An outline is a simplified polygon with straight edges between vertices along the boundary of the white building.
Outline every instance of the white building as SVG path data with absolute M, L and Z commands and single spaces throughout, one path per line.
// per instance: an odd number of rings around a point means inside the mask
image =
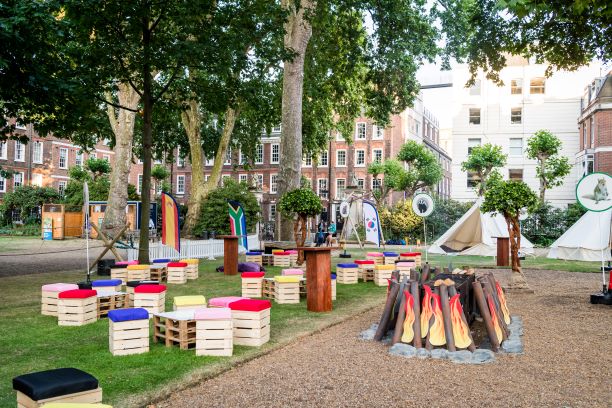
M 562 154 L 568 157 L 571 163 L 575 165 L 575 155 L 580 150 L 577 120 L 580 114 L 580 99 L 584 89 L 584 84 L 599 74 L 599 65 L 584 67 L 575 72 L 556 72 L 549 78 L 545 77 L 546 65 L 530 64 L 523 58 L 513 58 L 499 74 L 505 85 L 499 87 L 481 74 L 475 85 L 468 89 L 464 86 L 469 77 L 467 66 L 460 66 L 453 70 L 453 97 L 454 101 L 452 139 L 453 176 L 452 198 L 462 201 L 475 200 L 477 196 L 474 186 L 477 181 L 472 176 L 461 170 L 461 163 L 465 161 L 471 147 L 487 143 L 499 145 L 508 156 L 507 164 L 501 171 L 505 179 L 523 179 L 536 193 L 539 188 L 539 181 L 536 176 L 536 161 L 526 158 L 527 141 L 537 130 L 548 129 L 563 141 Z M 575 186 L 579 172 L 577 167 L 566 179 L 562 186 L 548 190 L 545 197 L 554 205 L 560 206 L 575 202 Z

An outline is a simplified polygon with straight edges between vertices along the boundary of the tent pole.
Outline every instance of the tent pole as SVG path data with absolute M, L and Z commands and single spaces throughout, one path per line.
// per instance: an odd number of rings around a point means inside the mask
M 601 262 L 602 282 L 602 293 L 605 293 L 607 290 L 605 271 L 604 252 L 603 246 L 601 249 Z M 598 214 L 599 235 L 601 237 L 602 233 L 601 224 L 601 213 Z
M 426 228 L 426 223 L 425 221 L 426 217 L 423 217 L 424 235 L 424 244 L 426 259 L 425 259 L 427 264 L 428 260 L 428 252 L 427 245 Z

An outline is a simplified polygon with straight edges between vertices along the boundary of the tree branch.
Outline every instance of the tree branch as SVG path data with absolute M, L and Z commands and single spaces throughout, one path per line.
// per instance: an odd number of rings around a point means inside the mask
M 96 99 L 104 103 L 115 107 L 119 109 L 123 109 L 132 112 L 137 113 L 140 111 L 139 110 L 126 107 L 109 101 L 96 95 L 97 96 L 94 96 Z

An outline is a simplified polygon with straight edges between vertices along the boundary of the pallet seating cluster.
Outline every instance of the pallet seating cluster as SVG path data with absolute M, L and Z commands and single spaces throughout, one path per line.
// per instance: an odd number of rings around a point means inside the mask
M 187 264 L 186 271 L 186 278 L 187 280 L 191 280 L 198 279 L 199 275 L 199 260 L 197 259 L 184 259 L 179 262 L 185 263 Z
M 75 289 L 61 292 L 58 297 L 58 325 L 63 326 L 79 326 L 97 322 L 97 291 L 89 289 Z
M 416 267 L 416 262 L 414 261 L 399 261 L 395 263 L 396 267 L 396 268 L 399 272 L 400 276 L 400 281 L 404 276 L 408 276 L 410 279 L 410 271 Z
M 252 298 L 259 298 L 263 296 L 263 283 L 265 272 L 243 272 L 241 275 L 242 293 L 241 291 L 243 297 Z
M 246 253 L 246 262 L 251 262 L 256 263 L 260 265 L 263 265 L 263 260 L 262 253 L 260 252 L 255 252 L 251 251 Z
M 271 302 L 268 300 L 244 299 L 229 303 L 229 307 L 232 311 L 233 331 L 233 345 L 252 346 L 258 347 L 269 341 L 270 335 L 270 316 Z
M 291 265 L 291 254 L 287 252 L 283 251 L 281 252 L 273 252 L 274 260 L 274 266 L 279 267 L 290 267 Z
M 195 310 L 194 315 L 196 323 L 196 341 L 195 352 L 197 356 L 231 356 L 233 353 L 233 329 L 232 310 L 226 307 L 214 307 L 216 308 L 199 309 Z
M 127 305 L 129 307 L 134 307 L 134 289 L 139 286 L 144 285 L 157 285 L 162 282 L 155 280 L 143 280 L 141 281 L 128 281 L 126 285 L 126 289 Z
M 152 264 L 150 266 L 150 280 L 156 280 L 162 283 L 167 281 L 167 264 L 172 261 L 169 259 L 162 258 L 158 259 L 154 259 Z
M 301 276 L 295 275 L 288 276 L 274 276 L 275 284 L 275 292 L 274 299 L 276 303 L 283 304 L 295 304 L 300 302 L 300 285 Z
M 384 258 L 384 264 L 387 265 L 394 265 L 397 260 L 399 260 L 399 254 L 394 252 L 383 252 Z
M 394 269 L 395 269 L 395 265 L 375 265 L 374 280 L 375 285 L 380 286 L 388 286 L 388 280 L 391 279 L 391 275 Z
M 337 283 L 342 284 L 354 284 L 358 283 L 358 264 L 354 263 L 341 263 L 336 266 Z
M 173 300 L 173 310 L 177 311 L 178 310 L 183 310 L 201 308 L 206 308 L 206 300 L 205 296 L 201 295 L 190 295 L 186 296 L 175 296 Z
M 123 283 L 121 279 L 108 279 L 104 280 L 96 280 L 91 282 L 92 286 L 92 289 L 99 291 L 104 291 L 117 292 L 121 291 L 122 285 Z
M 375 265 L 380 265 L 384 264 L 384 254 L 380 252 L 370 252 L 366 253 L 366 259 L 375 261 Z
M 127 295 L 125 292 L 111 291 L 104 291 L 96 290 L 97 294 L 96 296 L 97 300 L 97 318 L 106 317 L 110 310 L 121 309 L 127 307 L 128 303 Z
M 52 403 L 75 403 L 94 404 L 102 402 L 102 388 L 99 387 L 98 380 L 90 374 L 75 368 L 61 368 L 31 373 L 23 375 L 13 378 L 12 382 L 13 388 L 17 393 L 17 408 L 30 408 L 47 407 Z
M 115 356 L 138 354 L 149 352 L 149 314 L 147 310 L 142 308 L 127 308 L 125 309 L 113 310 L 108 313 L 109 323 L 109 350 Z
M 187 283 L 187 278 L 186 269 L 188 264 L 184 262 L 171 262 L 167 264 L 167 284 L 183 284 Z
M 375 260 L 356 260 L 355 262 L 358 266 L 358 279 L 360 279 L 364 282 L 370 281 L 374 281 Z
M 416 265 L 416 267 L 420 267 L 422 266 L 421 261 L 421 253 L 419 252 L 407 252 L 403 253 L 400 253 L 400 260 L 405 261 L 414 261 Z
M 151 272 L 150 266 L 147 264 L 138 264 L 134 265 L 128 265 L 126 269 L 127 269 L 127 281 L 140 280 L 150 280 L 151 278 L 150 272 Z
M 51 284 L 46 284 L 41 287 L 41 312 L 43 315 L 54 316 L 58 316 L 58 299 L 59 293 L 65 291 L 78 289 L 78 285 L 74 284 L 62 283 L 55 283 Z
M 154 343 L 163 342 L 166 347 L 179 346 L 180 350 L 185 350 L 195 348 L 196 344 L 196 332 L 195 309 L 186 309 L 171 312 L 153 313 L 153 320 L 154 330 L 153 339 Z
M 165 305 L 166 285 L 140 285 L 134 288 L 134 307 L 146 309 L 150 314 L 164 312 L 165 310 Z

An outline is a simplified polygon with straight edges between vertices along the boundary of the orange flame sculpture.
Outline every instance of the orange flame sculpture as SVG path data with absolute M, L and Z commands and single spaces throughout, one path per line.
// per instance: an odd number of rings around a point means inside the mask
M 506 300 L 505 295 L 499 283 L 495 281 L 496 287 L 496 289 L 500 305 L 504 320 L 506 324 L 510 324 L 510 315 Z
M 432 312 L 433 316 L 433 322 L 430 328 L 429 338 L 429 342 L 434 346 L 441 346 L 446 344 L 446 338 L 444 328 L 444 324 L 440 296 L 436 294 L 432 294 L 433 304 L 433 308 Z
M 411 343 L 414 338 L 414 330 L 413 325 L 415 320 L 414 307 L 414 299 L 412 295 L 408 291 L 404 291 L 405 299 L 405 318 L 403 328 L 403 333 L 401 339 L 402 343 Z
M 472 342 L 469 332 L 469 327 L 462 317 L 463 311 L 462 306 L 459 300 L 460 296 L 458 293 L 450 298 L 450 305 L 452 329 L 455 345 L 458 348 L 467 348 Z
M 432 292 L 430 287 L 426 285 L 423 286 L 425 293 L 422 301 L 421 316 L 421 337 L 424 338 L 427 336 L 429 328 L 429 322 L 432 315 L 431 300 L 432 302 Z
M 487 301 L 491 318 L 498 340 L 500 344 L 503 340 L 502 330 L 500 326 L 498 317 L 494 302 L 491 296 L 492 295 L 487 295 Z

